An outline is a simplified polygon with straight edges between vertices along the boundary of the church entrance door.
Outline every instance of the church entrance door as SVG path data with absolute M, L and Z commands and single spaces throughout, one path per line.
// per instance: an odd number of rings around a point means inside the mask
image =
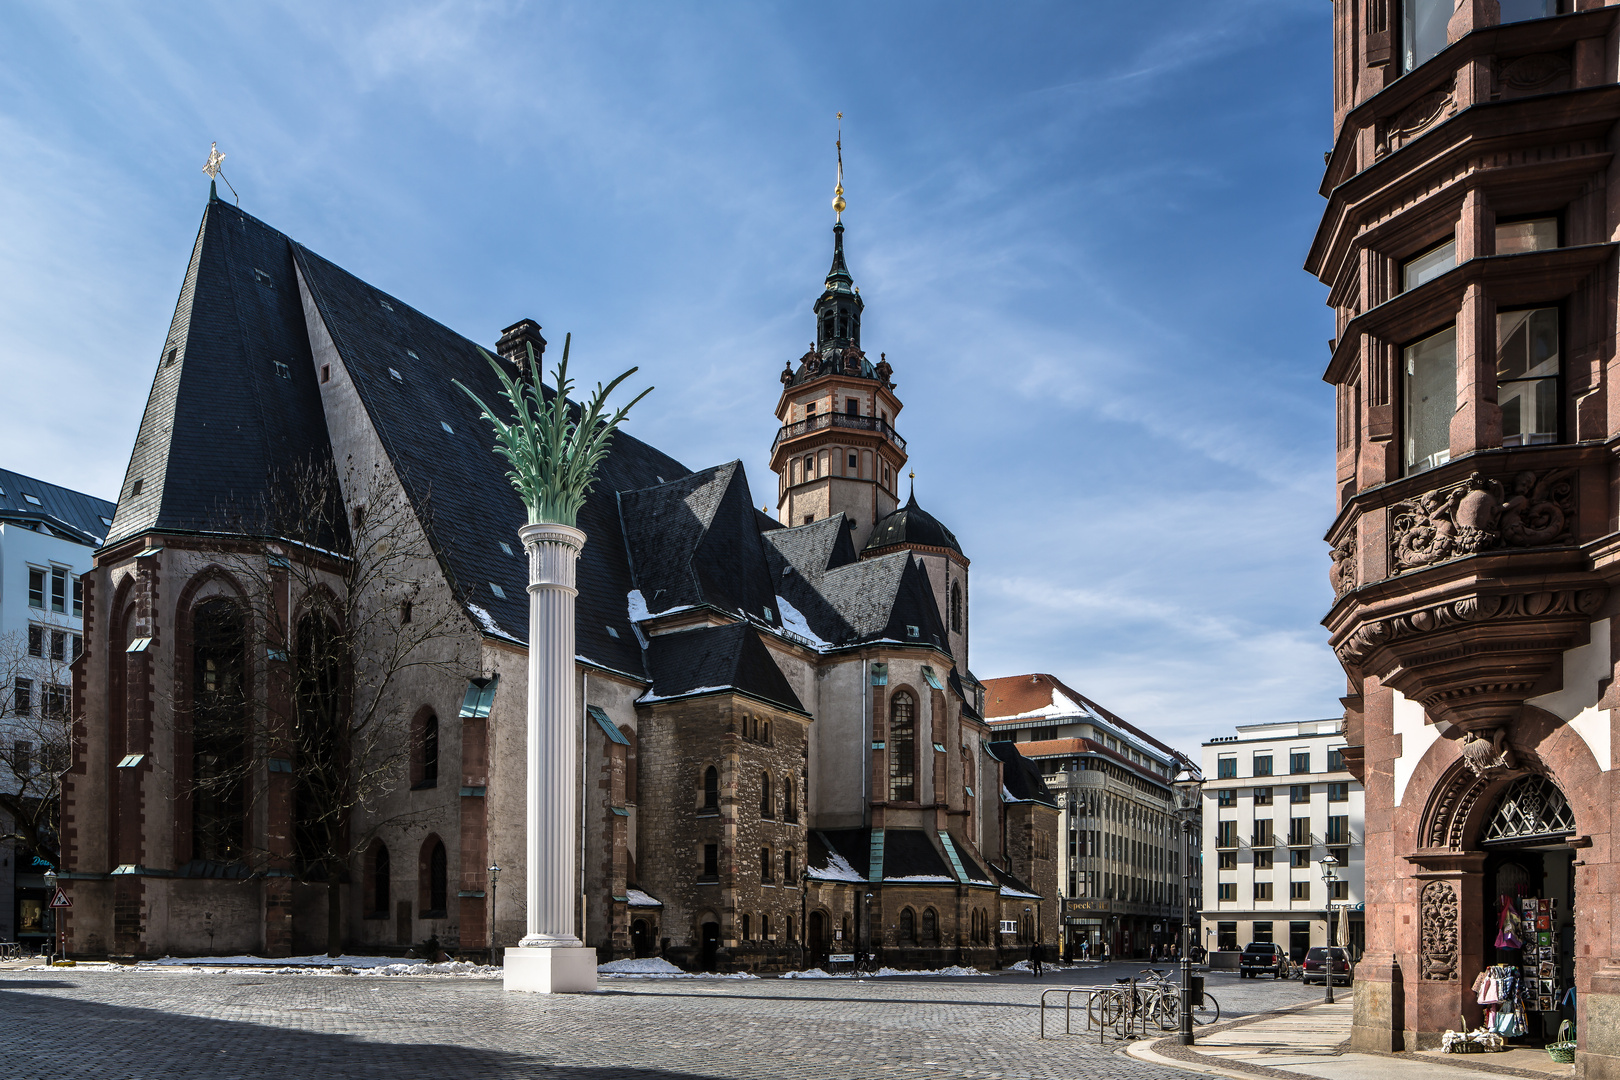
M 703 971 L 712 972 L 716 970 L 716 963 L 719 944 L 719 936 L 720 928 L 717 922 L 705 922 L 701 928 L 701 951 L 700 966 Z

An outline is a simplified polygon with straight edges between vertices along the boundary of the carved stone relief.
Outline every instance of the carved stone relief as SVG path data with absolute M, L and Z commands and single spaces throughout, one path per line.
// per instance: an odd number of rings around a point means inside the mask
M 1509 98 L 1535 93 L 1543 93 L 1569 89 L 1570 63 L 1562 55 L 1542 53 L 1498 61 L 1497 76 L 1498 97 Z
M 1336 648 L 1339 658 L 1347 664 L 1358 664 L 1375 649 L 1386 643 L 1470 623 L 1526 618 L 1590 616 L 1600 608 L 1606 595 L 1603 589 L 1566 589 L 1519 594 L 1475 596 L 1438 605 L 1400 616 L 1365 623 Z
M 1506 729 L 1496 728 L 1488 740 L 1471 731 L 1464 735 L 1461 749 L 1462 761 L 1478 778 L 1485 779 L 1498 770 L 1508 770 L 1516 766 L 1513 753 L 1506 745 Z
M 1458 982 L 1458 959 L 1459 906 L 1456 891 L 1449 882 L 1429 881 L 1420 892 L 1420 963 L 1422 980 Z
M 1510 494 L 1501 480 L 1474 473 L 1466 480 L 1396 503 L 1390 509 L 1391 564 L 1398 572 L 1495 549 L 1573 543 L 1572 527 L 1577 506 L 1573 469 L 1561 468 L 1537 473 L 1526 471 L 1512 477 Z
M 1336 597 L 1341 596 L 1358 585 L 1355 561 L 1357 534 L 1357 529 L 1353 525 L 1331 552 L 1332 565 L 1330 571 L 1330 581 Z
M 1420 97 L 1396 116 L 1379 122 L 1375 153 L 1380 158 L 1398 149 L 1431 127 L 1452 115 L 1457 111 L 1452 87 L 1447 86 Z

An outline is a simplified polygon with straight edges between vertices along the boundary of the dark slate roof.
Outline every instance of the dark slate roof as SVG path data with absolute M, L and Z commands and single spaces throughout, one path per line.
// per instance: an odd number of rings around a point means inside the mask
M 1034 801 L 1053 806 L 1057 805 L 1055 798 L 1048 790 L 1039 768 L 1035 763 L 1023 757 L 1014 742 L 991 742 L 984 744 L 985 750 L 1003 764 L 1002 774 L 1004 787 L 1015 801 Z
M 901 878 L 931 877 L 956 882 L 954 871 L 936 845 L 934 838 L 922 830 L 889 828 L 884 830 L 883 873 L 885 881 Z
M 115 511 L 115 505 L 99 498 L 0 468 L 0 520 L 19 522 L 33 527 L 40 526 L 89 546 L 97 546 L 106 535 Z
M 998 883 L 1002 888 L 1011 890 L 1037 898 L 1041 898 L 1039 894 L 1025 882 L 1009 872 L 992 865 L 991 869 Z
M 807 856 L 811 877 L 820 877 L 824 880 L 849 880 L 851 870 L 855 880 L 866 881 L 869 875 L 871 830 L 866 828 L 836 830 L 814 830 L 810 833 Z M 834 864 L 834 855 L 849 867 L 849 872 Z
M 969 845 L 965 844 L 953 834 L 947 834 L 947 838 L 956 852 L 968 881 L 989 884 L 992 880 L 990 874 Z
M 233 206 L 212 198 L 206 207 L 168 334 L 156 358 L 156 373 L 120 494 L 108 545 L 145 532 L 238 532 L 241 518 L 265 507 L 273 478 L 285 482 L 301 467 L 330 465 L 330 448 L 293 265 L 293 246 L 286 236 Z M 334 548 L 346 547 L 345 537 L 327 534 L 318 541 Z
M 658 635 L 650 640 L 645 658 L 652 685 L 642 702 L 675 698 L 697 693 L 726 689 L 739 691 L 802 713 L 807 712 L 759 636 L 760 630 L 745 621 Z
M 867 553 L 898 545 L 916 545 L 950 549 L 962 555 L 962 550 L 954 534 L 934 517 L 917 505 L 914 490 L 906 504 L 877 522 L 864 548 Z
M 902 551 L 857 561 L 847 522 L 841 513 L 811 524 L 767 532 L 763 537 L 777 592 L 800 612 L 816 635 L 835 646 L 884 639 L 935 645 L 948 652 L 948 639 L 926 573 L 909 552 Z M 919 638 L 910 638 L 907 627 L 919 628 Z
M 617 500 L 634 583 L 651 615 L 679 608 L 706 605 L 780 625 L 774 591 L 755 509 L 741 463 L 734 461 L 644 489 L 621 491 Z
M 451 582 L 469 604 L 488 614 L 487 629 L 521 642 L 528 636 L 527 568 L 517 533 L 526 521 L 526 510 L 506 477 L 507 463 L 492 451 L 493 437 L 475 406 L 451 381 L 458 379 L 498 409 L 499 382 L 475 343 L 300 246 L 297 261 L 320 315 L 416 509 L 426 518 L 432 541 Z M 588 538 L 577 568 L 576 650 L 587 660 L 636 675 L 644 672 L 641 651 L 629 623 L 626 596 L 633 587 L 614 493 L 689 474 L 683 464 L 622 431 L 615 436 L 577 522 Z M 505 598 L 494 595 L 491 583 L 501 586 Z M 585 365 L 575 357 L 575 373 Z

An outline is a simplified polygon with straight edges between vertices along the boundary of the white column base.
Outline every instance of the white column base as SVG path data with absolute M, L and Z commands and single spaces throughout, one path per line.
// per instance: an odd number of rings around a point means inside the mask
M 544 993 L 589 993 L 597 990 L 597 954 L 594 948 L 518 948 L 504 950 L 504 989 L 509 992 Z

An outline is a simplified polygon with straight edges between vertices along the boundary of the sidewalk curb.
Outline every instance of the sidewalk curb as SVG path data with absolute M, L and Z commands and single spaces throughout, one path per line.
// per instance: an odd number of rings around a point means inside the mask
M 1190 1047 L 1183 1047 L 1177 1042 L 1178 1034 L 1151 1039 L 1137 1040 L 1126 1047 L 1126 1054 L 1141 1061 L 1177 1068 L 1184 1071 L 1229 1077 L 1235 1080 L 1253 1080 L 1258 1076 L 1274 1078 L 1278 1080 L 1300 1080 L 1301 1074 L 1263 1066 L 1243 1064 L 1219 1065 Z M 1215 1025 L 1208 1033 L 1221 1032 L 1275 1018 L 1309 1010 L 1320 1004 L 1314 1001 L 1242 1017 L 1228 1023 Z M 1158 1051 L 1161 1044 L 1175 1056 Z

